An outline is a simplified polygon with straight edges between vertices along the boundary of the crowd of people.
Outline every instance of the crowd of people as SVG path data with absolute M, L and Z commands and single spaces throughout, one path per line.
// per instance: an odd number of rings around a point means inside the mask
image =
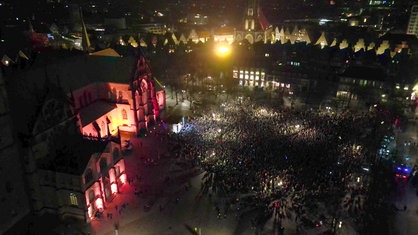
M 291 209 L 299 216 L 318 207 L 317 203 L 324 203 L 335 212 L 338 206 L 343 212 L 344 196 L 353 190 L 352 185 L 353 175 L 362 172 L 362 167 L 367 161 L 374 149 L 369 149 L 363 140 L 375 134 L 371 129 L 371 123 L 381 124 L 376 115 L 370 112 L 360 113 L 345 112 L 339 113 L 323 113 L 309 110 L 299 111 L 284 108 L 280 109 L 258 105 L 244 100 L 237 100 L 222 104 L 219 109 L 191 120 L 176 137 L 179 144 L 179 155 L 200 165 L 208 173 L 202 186 L 205 193 L 212 194 L 221 193 L 231 198 L 236 198 L 240 195 L 247 194 L 254 195 L 254 203 L 263 205 L 272 211 L 271 202 L 278 200 L 284 200 L 289 202 L 281 204 Z M 363 184 L 361 193 L 367 190 L 367 185 Z M 361 209 L 362 205 L 354 208 Z

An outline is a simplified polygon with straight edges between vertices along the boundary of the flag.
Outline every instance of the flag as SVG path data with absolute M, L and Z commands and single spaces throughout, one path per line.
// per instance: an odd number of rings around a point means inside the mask
M 22 58 L 27 59 L 25 60 L 29 60 L 28 56 L 23 52 L 20 50 L 18 53 L 18 55 Z

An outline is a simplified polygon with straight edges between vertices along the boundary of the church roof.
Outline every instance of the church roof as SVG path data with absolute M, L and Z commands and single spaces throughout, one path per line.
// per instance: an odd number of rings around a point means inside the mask
M 58 79 L 50 79 L 50 82 L 55 83 L 60 82 L 59 85 L 66 94 L 90 84 L 98 82 L 112 82 L 129 84 L 132 71 L 135 65 L 136 59 L 134 56 L 117 57 L 97 56 L 90 56 L 85 54 L 75 53 L 71 53 L 67 51 L 47 51 L 37 54 L 33 64 L 28 70 L 17 70 L 12 77 L 5 77 L 9 96 L 9 102 L 15 108 L 11 111 L 16 124 L 17 132 L 30 133 L 36 118 L 37 111 L 42 104 L 44 92 L 46 85 L 46 73 L 51 78 L 60 78 Z
M 76 145 L 72 146 L 75 148 L 68 149 L 71 151 L 63 151 L 58 155 L 53 158 L 50 157 L 46 158 L 38 159 L 37 164 L 40 169 L 55 171 L 57 172 L 70 174 L 78 176 L 82 174 L 86 166 L 90 159 L 92 154 L 97 153 L 102 153 L 106 147 L 108 141 L 103 141 L 80 139 L 81 140 L 73 140 Z
M 98 101 L 94 102 L 87 106 L 81 109 L 79 112 L 82 124 L 82 128 L 89 124 L 96 120 L 107 113 L 116 108 L 116 105 L 108 102 L 102 101 Z

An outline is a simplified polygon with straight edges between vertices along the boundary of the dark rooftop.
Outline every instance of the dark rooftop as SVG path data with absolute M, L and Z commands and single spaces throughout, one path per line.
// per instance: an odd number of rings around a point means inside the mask
M 114 104 L 99 100 L 91 104 L 86 107 L 82 108 L 79 112 L 81 118 L 82 124 L 83 127 L 89 124 L 95 120 L 116 108 L 116 105 Z
M 358 79 L 371 80 L 380 81 L 384 81 L 386 78 L 386 74 L 383 68 L 375 66 L 360 66 L 354 65 L 349 67 L 343 72 L 343 73 L 338 76 L 343 77 L 348 77 Z

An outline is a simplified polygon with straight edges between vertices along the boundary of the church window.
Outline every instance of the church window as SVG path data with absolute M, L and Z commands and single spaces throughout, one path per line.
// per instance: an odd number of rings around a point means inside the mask
M 123 120 L 127 120 L 127 113 L 125 109 L 122 109 L 122 116 Z
M 106 170 L 107 166 L 107 160 L 106 158 L 102 158 L 100 162 L 100 170 L 102 173 Z
M 94 196 L 95 198 L 94 193 L 94 192 L 95 191 L 91 190 L 89 192 L 89 201 L 91 204 L 94 200 Z
M 91 169 L 89 167 L 86 171 L 84 178 L 85 178 L 85 184 L 88 184 L 93 178 L 93 173 Z
M 118 93 L 118 99 L 121 101 L 123 98 L 123 93 L 124 92 L 120 91 Z
M 70 203 L 71 205 L 78 206 L 78 201 L 77 197 L 74 193 L 70 193 L 69 195 Z
M 120 173 L 120 167 L 119 166 L 115 166 L 115 171 L 116 177 L 119 177 Z
M 107 135 L 106 130 L 105 122 L 103 120 L 101 123 L 101 130 L 102 134 L 101 132 L 102 136 L 106 136 Z
M 118 158 L 119 154 L 119 148 L 115 147 L 113 150 L 113 157 L 114 159 Z
M 253 9 L 251 8 L 248 9 L 248 14 L 249 16 L 253 16 Z
M 88 105 L 87 97 L 87 93 L 85 91 L 83 94 L 83 100 L 85 105 Z
M 80 107 L 83 107 L 84 105 L 82 95 L 81 97 L 80 95 L 79 100 Z

